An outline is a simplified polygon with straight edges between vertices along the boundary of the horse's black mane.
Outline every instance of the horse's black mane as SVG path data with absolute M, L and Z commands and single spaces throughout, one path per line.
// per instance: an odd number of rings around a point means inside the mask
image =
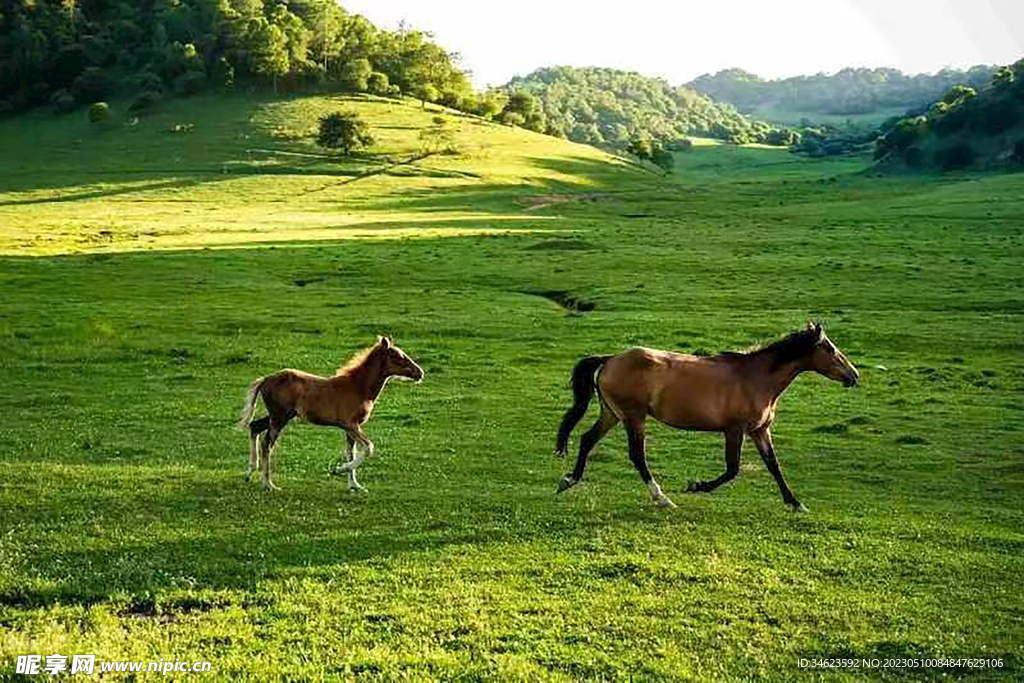
M 802 358 L 811 353 L 819 339 L 819 331 L 813 327 L 808 327 L 793 332 L 782 338 L 766 345 L 747 352 L 737 352 L 727 351 L 719 353 L 716 358 L 731 360 L 739 360 L 757 357 L 767 354 L 776 354 L 773 363 L 773 368 L 777 367 L 788 362 Z

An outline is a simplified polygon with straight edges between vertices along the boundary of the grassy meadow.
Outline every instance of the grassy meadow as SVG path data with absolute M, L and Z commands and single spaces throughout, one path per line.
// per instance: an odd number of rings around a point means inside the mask
M 13 675 L 17 654 L 96 654 L 100 660 L 201 659 L 218 678 L 797 680 L 860 678 L 866 672 L 800 669 L 799 658 L 1002 657 L 1004 668 L 968 674 L 973 681 L 1024 674 L 1024 403 L 1024 273 L 1024 175 L 877 176 L 863 159 L 808 160 L 774 149 L 697 145 L 667 178 L 585 146 L 445 113 L 461 153 L 422 157 L 417 136 L 439 111 L 386 100 L 305 97 L 278 101 L 239 96 L 171 101 L 137 123 L 96 127 L 80 112 L 62 119 L 43 112 L 0 121 L 0 445 L 0 678 Z M 649 428 L 650 466 L 678 510 L 655 509 L 628 458 L 621 428 L 597 447 L 583 484 L 556 498 L 556 482 L 572 464 L 552 456 L 555 428 L 570 400 L 565 380 L 578 357 L 640 345 L 704 354 L 770 340 L 812 319 L 820 320 L 862 373 L 861 385 L 848 390 L 819 376 L 801 376 L 781 401 L 774 441 L 790 485 L 811 513 L 790 514 L 749 442 L 738 481 L 708 496 L 683 494 L 688 479 L 711 479 L 724 469 L 721 436 Z M 385 332 L 425 368 L 423 384 L 390 383 L 366 429 L 379 453 L 359 470 L 367 495 L 352 494 L 328 472 L 341 451 L 340 433 L 294 423 L 275 451 L 276 494 L 244 482 L 247 437 L 233 428 L 248 381 L 286 366 L 326 374 Z M 317 115 L 341 107 L 370 119 L 377 142 L 370 155 L 347 161 L 326 157 L 311 141 Z M 942 670 L 872 670 L 886 679 L 939 678 Z

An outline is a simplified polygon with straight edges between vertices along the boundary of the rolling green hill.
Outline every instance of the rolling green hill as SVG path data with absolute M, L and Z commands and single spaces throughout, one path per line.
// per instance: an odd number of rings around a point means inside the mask
M 966 70 L 944 69 L 934 74 L 909 75 L 893 68 L 847 68 L 833 74 L 820 74 L 769 80 L 740 69 L 726 69 L 713 74 L 705 74 L 687 84 L 689 88 L 720 101 L 733 104 L 742 112 L 777 124 L 796 125 L 805 119 L 818 123 L 835 123 L 850 120 L 856 123 L 879 123 L 888 117 L 930 104 L 939 99 L 953 86 L 964 85 L 979 88 L 986 84 L 997 67 L 978 65 Z
M 963 86 L 952 88 L 923 114 L 894 120 L 885 127 L 885 135 L 877 141 L 875 155 L 882 166 L 950 170 L 970 168 L 1008 169 L 1024 170 L 1024 58 L 1011 66 L 1003 67 L 996 73 L 991 82 L 979 91 Z
M 347 236 L 407 236 L 417 234 L 456 234 L 469 229 L 464 219 L 488 217 L 487 227 L 472 230 L 500 233 L 513 229 L 544 229 L 547 220 L 503 206 L 487 211 L 489 194 L 514 195 L 519 186 L 556 191 L 613 176 L 628 180 L 644 173 L 613 156 L 590 147 L 416 103 L 371 97 L 303 96 L 278 101 L 268 96 L 209 96 L 165 102 L 149 116 L 125 118 L 124 106 L 116 106 L 110 123 L 91 124 L 83 112 L 61 116 L 42 111 L 0 122 L 7 161 L 0 173 L 0 249 L 12 253 L 229 245 L 250 242 L 331 239 Z M 353 111 L 369 121 L 376 143 L 366 154 L 345 160 L 314 145 L 318 117 L 336 110 Z M 438 217 L 413 210 L 420 198 L 454 190 L 479 193 L 479 204 Z M 437 153 L 424 157 L 423 132 L 436 126 L 440 115 L 458 154 Z M 297 196 L 308 199 L 284 212 L 274 210 Z M 186 197 L 203 209 L 182 211 L 182 201 Z
M 740 143 L 764 143 L 779 144 L 785 141 L 785 134 L 766 124 L 751 120 L 740 114 L 730 105 L 716 102 L 688 88 L 671 86 L 665 81 L 631 72 L 605 68 L 581 68 L 556 66 L 539 69 L 526 76 L 513 79 L 503 89 L 510 93 L 525 92 L 537 98 L 547 132 L 579 142 L 624 148 L 632 139 L 646 138 L 669 143 L 691 135 L 714 138 Z

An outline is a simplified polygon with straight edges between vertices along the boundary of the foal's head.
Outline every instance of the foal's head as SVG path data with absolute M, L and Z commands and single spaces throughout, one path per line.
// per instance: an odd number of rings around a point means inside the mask
M 383 354 L 383 367 L 385 376 L 394 376 L 408 379 L 418 382 L 422 380 L 424 372 L 410 357 L 399 348 L 393 344 L 389 337 L 383 337 L 378 341 L 377 352 Z
M 830 379 L 843 382 L 844 386 L 849 387 L 854 386 L 859 379 L 859 373 L 846 357 L 842 351 L 837 348 L 827 336 L 820 324 L 809 324 L 808 333 L 812 335 L 813 345 L 808 356 L 810 368 Z

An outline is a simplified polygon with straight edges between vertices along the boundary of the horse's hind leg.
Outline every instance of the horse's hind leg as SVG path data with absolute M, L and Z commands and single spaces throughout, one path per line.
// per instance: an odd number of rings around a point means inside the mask
M 581 438 L 578 455 L 575 467 L 571 474 L 566 474 L 559 483 L 557 492 L 562 492 L 575 485 L 582 479 L 586 465 L 588 454 L 593 448 L 619 421 L 618 417 L 602 402 L 602 413 L 594 424 Z
M 271 478 L 271 460 L 272 452 L 276 442 L 288 421 L 277 422 L 272 419 L 269 427 L 262 439 L 261 446 L 261 455 L 262 485 L 267 491 L 279 490 L 277 486 L 272 483 Z
M 644 482 L 647 486 L 655 504 L 660 507 L 675 508 L 675 504 L 664 494 L 650 472 L 647 463 L 645 453 L 645 421 L 641 419 L 628 419 L 624 422 L 628 437 L 630 458 Z
M 250 452 L 249 463 L 245 478 L 247 483 L 250 479 L 252 474 L 258 469 L 259 447 L 259 437 L 260 433 L 268 429 L 270 421 L 268 416 L 254 421 L 250 425 L 250 433 L 249 437 L 250 447 Z
M 726 471 L 716 479 L 708 481 L 690 481 L 686 492 L 709 492 L 713 491 L 723 484 L 735 479 L 739 472 L 744 433 L 741 429 L 734 429 L 725 432 L 726 448 L 725 454 L 726 466 Z

